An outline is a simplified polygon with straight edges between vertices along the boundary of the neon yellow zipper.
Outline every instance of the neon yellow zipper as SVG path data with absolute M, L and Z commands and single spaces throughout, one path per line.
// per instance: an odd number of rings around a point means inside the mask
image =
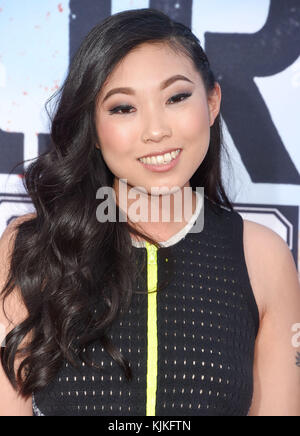
M 158 351 L 157 328 L 157 252 L 157 248 L 155 245 L 151 244 L 146 241 L 147 257 L 147 276 L 148 298 L 148 311 L 147 334 L 148 343 L 147 352 L 147 387 L 146 410 L 146 416 L 155 416 L 157 383 L 157 371 Z

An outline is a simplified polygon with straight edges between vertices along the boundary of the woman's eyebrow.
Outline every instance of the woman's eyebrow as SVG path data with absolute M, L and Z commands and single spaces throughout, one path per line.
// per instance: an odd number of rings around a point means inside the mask
M 187 81 L 193 84 L 195 83 L 183 75 L 179 74 L 178 74 L 165 79 L 160 85 L 160 90 L 163 90 L 169 86 L 173 83 L 178 80 L 182 80 Z M 134 89 L 129 87 L 118 87 L 120 88 L 115 88 L 110 90 L 105 96 L 102 102 L 103 103 L 111 96 L 118 93 L 121 93 L 129 95 L 134 95 L 135 93 Z

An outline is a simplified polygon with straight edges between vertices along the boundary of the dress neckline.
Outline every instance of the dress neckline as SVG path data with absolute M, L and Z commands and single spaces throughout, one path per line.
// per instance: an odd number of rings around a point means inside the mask
M 180 231 L 176 233 L 172 236 L 166 241 L 162 241 L 158 243 L 164 247 L 168 247 L 174 245 L 184 238 L 186 235 L 190 230 L 194 224 L 197 219 L 204 204 L 204 199 L 202 195 L 197 191 L 194 191 L 196 195 L 196 208 L 193 214 L 187 223 Z M 139 248 L 146 248 L 146 241 L 137 241 L 132 238 L 131 237 L 132 244 L 134 247 Z

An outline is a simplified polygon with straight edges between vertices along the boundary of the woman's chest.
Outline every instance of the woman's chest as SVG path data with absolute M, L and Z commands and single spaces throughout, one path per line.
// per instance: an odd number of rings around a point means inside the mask
M 180 293 L 171 287 L 167 292 L 156 294 L 156 316 L 152 320 L 153 314 L 153 302 L 148 295 L 135 295 L 130 310 L 115 323 L 108 336 L 110 341 L 110 352 L 115 356 L 114 350 L 120 352 L 130 365 L 133 376 L 131 382 L 126 379 L 122 367 L 100 343 L 96 343 L 84 349 L 84 356 L 94 363 L 94 368 L 81 361 L 76 369 L 66 362 L 46 390 L 35 394 L 35 400 L 41 412 L 47 415 L 134 415 L 138 416 L 153 415 L 159 416 L 200 415 L 242 415 L 247 413 L 252 397 L 252 376 L 254 337 L 254 331 L 251 315 L 245 306 L 226 290 L 202 288 L 202 293 L 197 295 L 193 292 Z

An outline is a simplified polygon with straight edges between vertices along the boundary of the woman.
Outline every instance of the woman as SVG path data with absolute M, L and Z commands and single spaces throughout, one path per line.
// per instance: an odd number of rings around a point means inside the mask
M 221 91 L 198 40 L 188 28 L 154 9 L 141 9 L 112 15 L 95 27 L 86 37 L 74 58 L 60 95 L 51 130 L 52 148 L 29 166 L 25 175 L 25 184 L 37 213 L 19 217 L 8 226 L 1 239 L 1 284 L 3 305 L 0 321 L 6 329 L 5 347 L 1 349 L 1 415 L 78 415 L 219 416 L 300 415 L 300 374 L 295 362 L 297 350 L 292 342 L 292 326 L 300 320 L 300 290 L 295 264 L 286 243 L 268 228 L 243 219 L 233 209 L 222 185 L 220 163 L 222 136 L 220 113 Z M 159 219 L 136 220 L 132 209 L 135 198 L 133 194 L 140 193 L 143 205 L 159 213 Z M 104 220 L 104 188 L 112 188 L 114 201 L 106 205 L 116 205 L 117 219 Z M 204 226 L 195 232 L 193 227 L 203 216 Z M 161 215 L 168 210 L 171 218 L 165 222 Z M 180 208 L 173 194 L 183 200 Z M 165 206 L 163 199 L 170 199 L 170 207 Z M 204 199 L 198 189 L 204 187 Z

